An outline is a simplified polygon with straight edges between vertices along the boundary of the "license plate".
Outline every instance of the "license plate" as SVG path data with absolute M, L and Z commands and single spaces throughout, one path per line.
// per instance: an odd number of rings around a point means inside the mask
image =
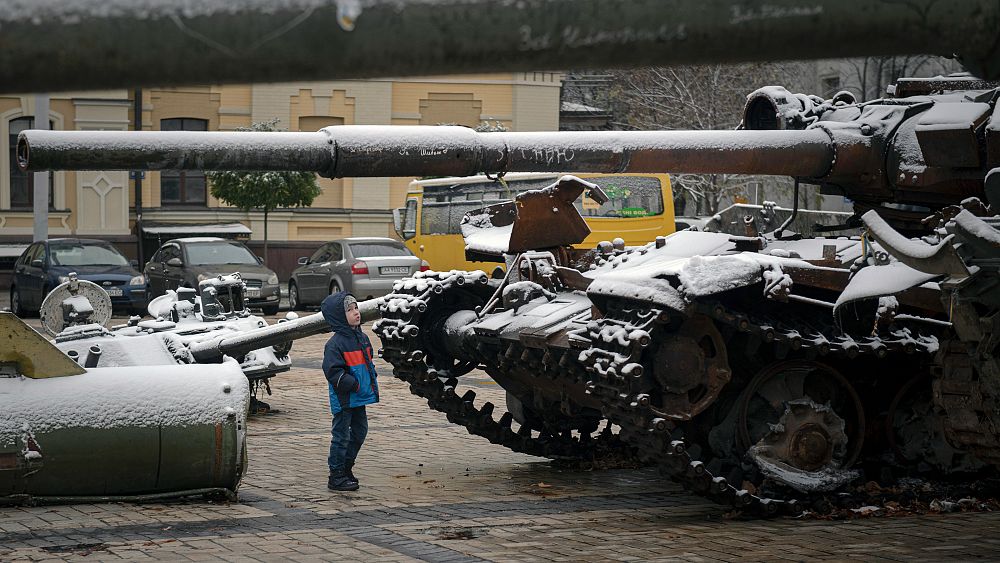
M 117 288 L 111 287 L 113 288 L 105 288 L 105 290 L 108 294 L 109 296 L 114 297 L 119 297 L 123 295 L 123 291 L 121 288 Z
M 405 266 L 387 266 L 383 267 L 380 267 L 380 274 L 405 274 L 409 273 L 409 268 Z
M 246 288 L 246 298 L 259 298 L 261 295 L 261 289 L 257 288 Z

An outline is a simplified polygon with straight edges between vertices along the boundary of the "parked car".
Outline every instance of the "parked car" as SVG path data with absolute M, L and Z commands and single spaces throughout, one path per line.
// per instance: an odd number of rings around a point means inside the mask
M 249 307 L 260 307 L 266 315 L 278 313 L 280 298 L 280 289 L 277 274 L 262 264 L 261 260 L 241 242 L 213 237 L 190 237 L 170 240 L 163 244 L 146 265 L 145 272 L 149 285 L 151 298 L 162 295 L 168 290 L 175 290 L 180 287 L 198 288 L 201 281 L 223 274 L 239 273 L 246 284 L 246 296 Z
M 387 237 L 353 237 L 328 242 L 315 251 L 312 256 L 298 258 L 299 266 L 292 273 L 289 283 L 289 305 L 294 311 L 308 305 L 319 305 L 327 295 L 343 290 L 349 291 L 361 300 L 380 297 L 390 293 L 395 282 L 418 271 L 428 270 L 426 263 L 416 256 L 401 242 Z
M 15 262 L 13 280 L 10 290 L 10 304 L 12 312 L 22 317 L 28 314 L 37 313 L 46 295 L 55 287 L 68 280 L 70 272 L 76 272 L 78 279 L 91 281 L 102 287 L 110 295 L 113 308 L 142 315 L 148 302 L 146 278 L 111 243 L 96 239 L 56 238 L 31 244 Z

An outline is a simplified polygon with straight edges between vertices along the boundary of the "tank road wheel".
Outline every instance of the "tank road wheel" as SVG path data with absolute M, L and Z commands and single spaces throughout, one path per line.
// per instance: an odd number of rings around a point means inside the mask
M 789 360 L 770 365 L 756 375 L 742 394 L 737 413 L 737 444 L 765 478 L 801 492 L 818 492 L 836 489 L 857 477 L 858 473 L 849 469 L 861 453 L 865 427 L 863 406 L 855 390 L 841 374 L 827 365 L 808 360 Z
M 651 407 L 661 415 L 676 420 L 689 420 L 703 411 L 717 399 L 722 388 L 730 381 L 731 375 L 724 340 L 712 320 L 700 315 L 685 320 L 678 331 L 665 337 L 653 355 L 653 374 L 658 384 L 659 390 L 651 399 Z
M 957 449 L 947 441 L 943 415 L 934 405 L 930 376 L 913 378 L 900 388 L 890 404 L 885 427 L 888 443 L 899 462 L 921 474 L 932 473 L 940 476 L 957 473 L 971 473 L 981 471 L 989 467 L 970 452 Z

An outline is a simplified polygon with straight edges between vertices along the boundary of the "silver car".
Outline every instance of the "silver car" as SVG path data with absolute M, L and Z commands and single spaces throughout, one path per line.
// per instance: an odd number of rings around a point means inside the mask
M 395 282 L 418 271 L 428 270 L 426 263 L 412 254 L 404 244 L 394 239 L 383 237 L 353 237 L 331 241 L 321 246 L 312 256 L 299 258 L 299 265 L 292 273 L 289 283 L 289 305 L 292 310 L 319 305 L 326 296 L 342 290 L 348 290 L 360 300 L 383 296 L 391 292 Z

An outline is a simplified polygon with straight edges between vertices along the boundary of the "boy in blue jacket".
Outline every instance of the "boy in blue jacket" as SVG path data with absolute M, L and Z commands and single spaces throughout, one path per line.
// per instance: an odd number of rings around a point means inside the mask
M 321 304 L 322 314 L 334 332 L 324 348 L 323 371 L 329 385 L 329 399 L 333 419 L 328 463 L 330 471 L 328 489 L 336 491 L 353 491 L 359 489 L 359 483 L 352 471 L 357 456 L 367 434 L 368 425 L 365 405 L 378 402 L 379 395 L 375 367 L 373 363 L 371 343 L 360 327 L 361 317 L 356 298 L 347 292 L 340 292 L 326 297 Z

